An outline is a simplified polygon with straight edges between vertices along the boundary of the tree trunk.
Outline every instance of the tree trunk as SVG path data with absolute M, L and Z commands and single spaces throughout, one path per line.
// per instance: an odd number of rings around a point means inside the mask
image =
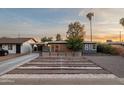
M 91 39 L 91 43 L 92 41 L 92 20 L 90 20 L 90 29 Z

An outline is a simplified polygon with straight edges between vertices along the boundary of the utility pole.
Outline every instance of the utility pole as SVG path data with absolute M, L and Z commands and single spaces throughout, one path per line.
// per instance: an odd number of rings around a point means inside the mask
M 120 43 L 122 41 L 121 38 L 121 30 L 120 33 Z

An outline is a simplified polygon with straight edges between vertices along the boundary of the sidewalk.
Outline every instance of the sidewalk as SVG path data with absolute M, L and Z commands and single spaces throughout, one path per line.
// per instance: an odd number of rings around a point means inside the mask
M 33 53 L 33 54 L 26 55 L 19 57 L 14 58 L 9 60 L 3 61 L 3 64 L 0 65 L 0 75 L 1 75 L 7 72 L 16 68 L 16 67 L 28 62 L 38 57 L 40 55 L 38 54 Z

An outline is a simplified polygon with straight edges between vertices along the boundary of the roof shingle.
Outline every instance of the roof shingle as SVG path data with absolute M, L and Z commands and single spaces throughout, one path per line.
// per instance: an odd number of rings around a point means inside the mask
M 36 42 L 33 38 L 8 38 L 4 37 L 6 38 L 0 38 L 0 44 L 20 44 L 27 41 L 31 39 L 35 41 Z

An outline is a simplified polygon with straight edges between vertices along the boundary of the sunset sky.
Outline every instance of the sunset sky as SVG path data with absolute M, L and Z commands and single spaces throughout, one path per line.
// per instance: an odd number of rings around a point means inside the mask
M 44 9 L 46 8 L 38 9 L 7 9 L 1 8 L 0 11 L 0 35 L 1 37 L 5 36 L 16 37 L 20 34 L 20 36 L 25 37 L 38 37 L 49 36 L 56 37 L 54 36 L 58 33 L 60 33 L 64 39 L 65 37 L 65 35 L 68 28 L 68 24 L 72 22 L 79 21 L 80 23 L 85 25 L 85 27 L 86 35 L 85 40 L 89 40 L 89 21 L 86 17 L 86 14 L 89 12 L 94 12 L 93 25 L 93 40 L 96 41 L 106 41 L 107 39 L 111 39 L 117 41 L 119 41 L 119 34 L 121 30 L 122 32 L 122 37 L 124 41 L 124 29 L 119 23 L 120 18 L 124 17 L 124 9 L 110 8 L 106 9 L 108 8 L 99 9 L 101 8 L 95 9 L 79 8 L 65 9 L 67 8 L 61 9 L 54 8 Z

